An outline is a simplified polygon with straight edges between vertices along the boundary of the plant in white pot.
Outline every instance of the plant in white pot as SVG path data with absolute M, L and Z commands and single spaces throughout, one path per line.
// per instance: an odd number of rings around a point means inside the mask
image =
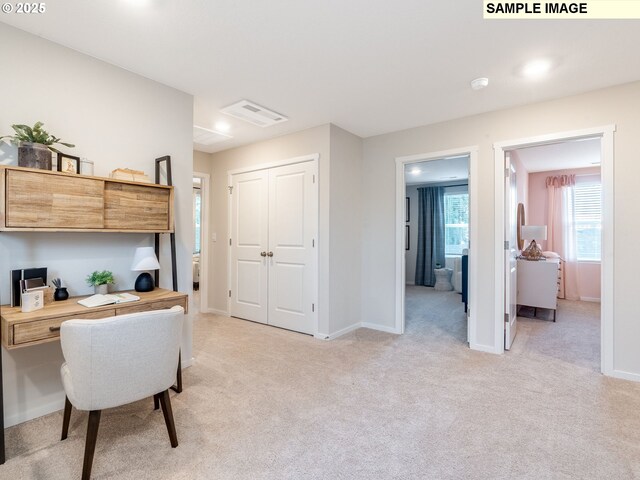
M 95 294 L 108 294 L 108 285 L 115 283 L 113 275 L 111 271 L 104 270 L 100 272 L 96 270 L 86 277 L 86 281 L 90 286 L 94 286 Z
M 52 165 L 51 156 L 51 152 L 61 153 L 51 145 L 58 144 L 72 148 L 76 146 L 69 143 L 61 142 L 59 138 L 51 135 L 42 128 L 44 124 L 41 122 L 36 122 L 33 127 L 20 124 L 15 124 L 11 126 L 15 130 L 15 135 L 8 135 L 0 137 L 0 140 L 8 138 L 11 143 L 18 146 L 18 164 L 22 167 L 36 168 L 40 169 L 51 170 Z

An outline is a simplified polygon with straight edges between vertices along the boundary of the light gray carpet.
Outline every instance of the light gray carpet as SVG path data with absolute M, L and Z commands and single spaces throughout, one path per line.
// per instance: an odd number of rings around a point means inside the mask
M 172 396 L 180 446 L 171 450 L 161 413 L 152 411 L 152 400 L 105 412 L 102 419 L 93 472 L 96 479 L 640 479 L 640 384 L 601 377 L 597 350 L 599 327 L 591 318 L 598 306 L 562 301 L 556 323 L 523 319 L 513 351 L 501 356 L 470 351 L 465 343 L 466 325 L 458 293 L 433 294 L 432 288 L 410 287 L 407 292 L 408 314 L 407 335 L 399 336 L 363 329 L 329 342 L 249 322 L 206 315 L 198 316 L 194 328 L 196 364 L 184 372 L 185 392 Z M 59 442 L 62 413 L 55 413 L 7 430 L 9 462 L 0 468 L 1 479 L 74 479 L 80 475 L 87 415 L 74 412 L 68 440 Z

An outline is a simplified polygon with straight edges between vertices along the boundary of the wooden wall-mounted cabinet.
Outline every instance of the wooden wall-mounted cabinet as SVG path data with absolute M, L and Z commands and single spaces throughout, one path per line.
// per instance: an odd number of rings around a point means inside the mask
M 40 170 L 2 166 L 0 170 L 0 231 L 150 232 L 165 233 L 174 231 L 173 204 L 173 187 Z

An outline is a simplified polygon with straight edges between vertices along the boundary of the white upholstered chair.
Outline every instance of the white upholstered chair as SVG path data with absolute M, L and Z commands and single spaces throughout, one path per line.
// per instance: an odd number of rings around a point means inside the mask
M 79 410 L 89 411 L 89 417 L 83 467 L 82 479 L 86 480 L 90 477 L 100 418 L 102 410 L 127 404 L 152 396 L 161 404 L 172 448 L 176 448 L 178 444 L 168 390 L 176 379 L 184 311 L 182 307 L 176 306 L 170 309 L 129 314 L 97 320 L 70 320 L 62 323 L 60 333 L 61 344 L 65 362 L 60 369 L 66 396 L 62 433 L 62 440 L 67 438 L 72 405 Z

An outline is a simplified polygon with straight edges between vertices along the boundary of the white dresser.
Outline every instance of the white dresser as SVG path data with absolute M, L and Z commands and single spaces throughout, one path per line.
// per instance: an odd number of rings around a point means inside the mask
M 555 323 L 556 317 L 558 288 L 559 284 L 559 269 L 560 263 L 559 259 L 551 259 L 539 261 L 531 261 L 518 259 L 517 264 L 517 304 L 538 308 L 552 309 L 554 312 L 553 320 Z

